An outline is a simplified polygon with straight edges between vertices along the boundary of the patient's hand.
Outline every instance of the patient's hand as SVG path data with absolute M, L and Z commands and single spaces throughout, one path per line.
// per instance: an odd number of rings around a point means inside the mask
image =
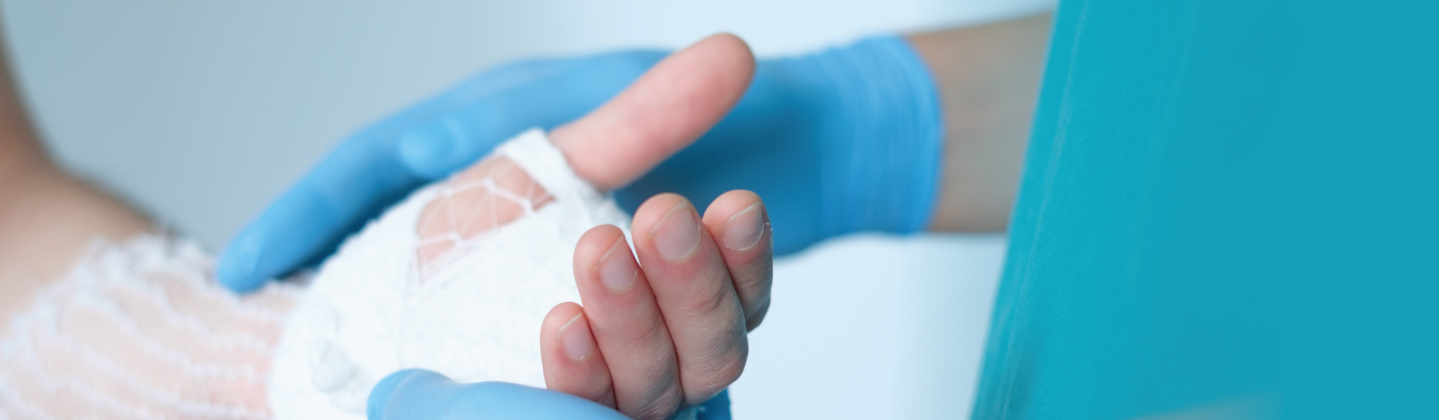
M 703 403 L 737 379 L 744 367 L 748 351 L 746 333 L 760 323 L 769 304 L 772 263 L 771 237 L 767 214 L 759 196 L 747 191 L 733 191 L 713 201 L 702 219 L 692 204 L 680 195 L 663 194 L 646 201 L 634 215 L 633 234 L 638 261 L 617 226 L 594 227 L 581 238 L 574 255 L 575 276 L 584 306 L 568 303 L 556 306 L 544 320 L 541 342 L 547 387 L 603 403 L 635 418 L 664 418 L 678 409 Z M 753 59 L 744 43 L 731 35 L 713 36 L 666 59 L 609 103 L 581 119 L 553 131 L 549 136 L 581 178 L 606 191 L 629 183 L 699 137 L 726 114 L 747 88 L 753 69 Z M 552 197 L 522 170 L 504 158 L 491 158 L 461 172 L 446 183 L 451 190 L 427 205 L 416 228 L 425 244 L 417 251 L 422 270 L 459 243 L 498 227 L 548 203 Z M 493 183 L 474 183 L 489 178 Z
M 633 233 L 639 265 L 620 231 L 612 226 L 597 227 L 582 237 L 575 254 L 576 278 L 585 306 L 562 304 L 553 309 L 546 319 L 541 336 L 547 386 L 614 406 L 624 413 L 637 418 L 663 418 L 679 407 L 697 405 L 714 396 L 739 377 L 745 365 L 748 351 L 746 333 L 760 323 L 768 307 L 772 268 L 772 249 L 767 217 L 759 197 L 748 191 L 732 191 L 714 201 L 701 219 L 687 199 L 667 193 L 650 199 L 635 214 Z

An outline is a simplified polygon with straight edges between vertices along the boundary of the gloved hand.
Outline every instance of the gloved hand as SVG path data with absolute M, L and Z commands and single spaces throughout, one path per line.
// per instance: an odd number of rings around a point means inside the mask
M 593 401 L 639 419 L 662 419 L 711 401 L 742 374 L 748 352 L 746 331 L 761 323 L 769 301 L 772 267 L 771 237 L 762 201 L 750 191 L 734 191 L 716 200 L 703 219 L 686 199 L 669 193 L 651 198 L 636 211 L 629 237 L 612 225 L 595 226 L 576 241 L 574 253 L 575 283 L 585 307 L 567 301 L 552 308 L 540 327 L 540 354 L 546 388 Z M 631 182 L 711 129 L 740 99 L 753 78 L 754 60 L 746 44 L 731 35 L 714 35 L 666 58 L 604 106 L 549 133 L 549 140 L 568 161 L 576 176 L 599 188 L 614 188 Z M 407 405 L 387 405 L 377 411 L 407 416 L 459 411 L 469 414 L 508 416 L 512 414 L 578 415 L 614 413 L 558 401 L 554 394 L 505 384 L 492 383 L 472 386 L 439 400 L 422 398 Z M 471 196 L 469 200 L 436 199 L 428 203 L 465 215 L 483 200 Z M 461 176 L 474 179 L 495 168 L 491 160 L 464 169 Z M 447 215 L 422 214 L 415 228 L 441 226 L 428 217 L 450 219 Z M 419 394 L 423 396 L 443 395 L 457 387 L 427 386 Z M 430 374 L 428 383 L 446 383 Z
M 530 127 L 550 128 L 578 118 L 608 100 L 667 54 L 659 51 L 632 51 L 576 58 L 522 61 L 486 71 L 439 95 L 354 134 L 339 145 L 291 189 L 285 193 L 234 239 L 220 259 L 216 274 L 224 285 L 239 292 L 254 290 L 266 281 L 327 257 L 341 240 L 415 189 L 465 167 L 489 153 L 498 143 Z
M 459 384 L 440 374 L 424 370 L 405 370 L 386 376 L 372 391 L 368 399 L 367 416 L 369 420 L 397 420 L 418 419 L 441 420 L 526 419 L 538 420 L 555 419 L 629 419 L 622 414 L 606 406 L 565 393 L 500 382 L 487 382 L 468 384 Z M 701 420 L 727 420 L 731 418 L 727 393 L 722 393 L 700 407 L 697 418 Z
M 642 200 L 662 191 L 677 192 L 702 206 L 728 190 L 747 189 L 765 197 L 774 227 L 775 252 L 788 254 L 827 237 L 863 230 L 913 232 L 926 226 L 935 198 L 943 131 L 937 93 L 925 64 L 901 37 L 885 36 L 806 56 L 761 61 L 746 96 L 723 121 L 700 140 L 616 194 L 621 204 L 632 212 Z M 531 126 L 549 128 L 580 116 L 604 102 L 665 55 L 658 51 L 632 51 L 569 59 L 521 62 L 483 73 L 448 92 L 357 133 L 342 144 L 236 237 L 220 259 L 217 274 L 221 282 L 236 291 L 252 291 L 266 281 L 327 257 L 345 236 L 422 184 L 438 179 L 483 157 L 498 142 Z

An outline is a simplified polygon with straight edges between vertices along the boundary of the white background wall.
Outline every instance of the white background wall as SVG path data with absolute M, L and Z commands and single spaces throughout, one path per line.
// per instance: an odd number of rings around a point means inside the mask
M 569 54 L 630 47 L 678 47 L 720 30 L 743 36 L 761 56 L 802 52 L 876 33 L 919 30 L 990 20 L 1046 8 L 1052 0 L 793 0 L 678 1 L 672 0 L 411 1 L 405 2 L 310 0 L 66 2 L 3 0 L 3 19 L 10 55 L 29 107 L 53 153 L 69 168 L 107 186 L 159 219 L 217 249 L 347 133 L 489 66 L 522 57 Z M 903 240 L 873 236 L 843 240 L 782 263 L 777 272 L 775 310 L 755 336 L 750 368 L 734 389 L 735 411 L 745 418 L 830 413 L 843 417 L 901 417 L 966 414 L 1002 247 L 1001 238 L 937 236 Z

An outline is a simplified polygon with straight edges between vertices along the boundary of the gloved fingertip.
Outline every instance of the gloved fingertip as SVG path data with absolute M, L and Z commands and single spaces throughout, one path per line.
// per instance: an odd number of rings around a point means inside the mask
M 450 379 L 438 373 L 421 369 L 408 369 L 389 374 L 373 387 L 367 400 L 367 418 L 371 420 L 381 420 L 390 418 L 391 416 L 387 409 L 392 401 L 406 399 L 412 389 L 418 386 L 439 383 L 453 383 Z M 418 406 L 413 400 L 407 406 Z
M 237 293 L 248 293 L 260 288 L 266 282 L 266 277 L 257 272 L 259 253 L 252 240 L 248 240 L 249 235 L 243 232 L 220 256 L 216 268 L 216 277 L 223 286 Z
M 421 125 L 411 129 L 400 136 L 398 148 L 401 161 L 414 173 L 428 179 L 437 179 L 446 175 L 453 170 L 454 163 L 458 140 L 443 120 Z

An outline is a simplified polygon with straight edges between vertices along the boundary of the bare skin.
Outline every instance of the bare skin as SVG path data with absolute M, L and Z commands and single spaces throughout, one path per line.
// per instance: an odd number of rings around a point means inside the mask
M 772 264 L 768 218 L 760 198 L 744 190 L 721 195 L 703 214 L 679 195 L 659 195 L 645 202 L 635 214 L 633 225 L 635 255 L 615 227 L 599 226 L 585 235 L 574 253 L 575 274 L 585 306 L 566 303 L 553 308 L 542 328 L 542 353 L 549 387 L 611 405 L 632 417 L 657 418 L 715 395 L 741 375 L 747 355 L 746 333 L 760 324 L 769 305 Z M 1002 231 L 1014 196 L 1048 32 L 1048 14 L 979 26 L 913 35 L 908 38 L 936 76 L 949 130 L 933 231 Z M 722 34 L 695 45 L 702 54 L 676 54 L 607 105 L 580 120 L 554 130 L 550 136 L 582 177 L 605 189 L 625 185 L 689 143 L 718 121 L 743 92 L 755 65 L 742 41 Z M 0 75 L 0 316 L 10 316 L 48 279 L 56 278 L 97 236 L 120 241 L 154 226 L 129 206 L 65 173 L 49 160 L 30 128 L 8 74 Z
M 944 112 L 946 135 L 944 162 L 931 231 L 998 232 L 1005 230 L 1015 196 L 1035 103 L 1050 29 L 1051 14 L 1044 13 L 1023 18 L 943 31 L 911 35 L 906 38 L 930 67 L 937 80 Z
M 603 360 L 588 358 L 567 343 L 578 345 L 583 325 L 562 305 L 551 312 L 541 336 L 553 338 L 541 344 L 548 386 L 578 395 L 614 395 L 619 411 L 636 418 L 664 418 L 678 408 L 704 403 L 740 376 L 748 353 L 746 314 L 753 314 L 757 326 L 769 301 L 772 265 L 768 226 L 759 197 L 746 191 L 733 191 L 716 199 L 702 220 L 696 208 L 680 195 L 664 194 L 650 198 L 635 213 L 632 226 L 635 256 L 616 227 L 601 225 L 580 239 L 574 258 L 576 279 L 584 302 L 584 320 Z M 689 144 L 718 122 L 745 92 L 754 69 L 753 57 L 744 42 L 730 35 L 717 34 L 663 60 L 613 100 L 582 119 L 553 131 L 554 142 L 573 161 L 582 157 L 591 164 L 575 162 L 576 173 L 600 186 L 623 186 Z M 600 370 L 600 365 L 609 365 L 610 384 L 589 382 L 585 374 Z M 750 217 L 731 218 L 751 207 Z

